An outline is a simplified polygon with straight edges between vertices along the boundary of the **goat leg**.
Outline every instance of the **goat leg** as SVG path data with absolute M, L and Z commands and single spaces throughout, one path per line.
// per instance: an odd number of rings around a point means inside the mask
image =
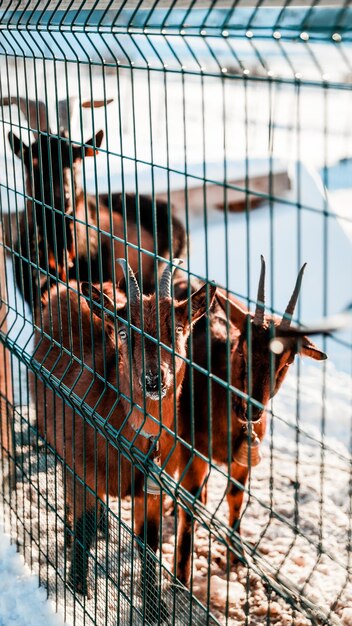
M 151 495 L 147 495 L 146 500 L 144 496 L 139 496 L 135 498 L 135 530 L 136 534 L 139 539 L 138 544 L 142 561 L 141 576 L 141 585 L 145 611 L 145 617 L 148 624 L 158 624 L 167 623 L 168 619 L 169 613 L 165 604 L 160 596 L 161 591 L 157 583 L 156 552 L 158 547 L 161 510 L 162 503 L 159 496 Z M 145 512 L 145 502 L 147 507 Z M 146 544 L 144 543 L 146 535 Z
M 241 530 L 240 525 L 240 516 L 244 495 L 244 488 L 247 481 L 249 471 L 249 467 L 242 466 L 235 462 L 232 462 L 231 467 L 231 478 L 234 480 L 229 483 L 227 494 L 227 499 L 229 507 L 229 526 L 240 535 Z M 240 546 L 236 545 L 236 554 L 231 551 L 231 562 L 234 564 L 238 562 L 243 554 L 242 543 Z
M 73 538 L 72 512 L 69 503 L 65 504 L 64 522 L 64 526 L 65 542 L 66 548 L 72 548 Z
M 88 573 L 88 555 L 93 542 L 97 527 L 97 523 L 95 510 L 84 511 L 75 524 L 74 539 L 71 564 L 69 576 L 69 580 L 71 585 L 75 591 L 84 595 L 88 595 L 88 585 L 87 581 Z
M 182 584 L 188 585 L 190 577 L 191 567 L 191 556 L 193 552 L 194 526 L 195 526 L 194 519 L 191 512 L 187 512 L 180 506 L 179 521 L 179 527 L 177 543 L 177 577 Z M 181 485 L 196 499 L 199 498 L 203 504 L 206 504 L 207 494 L 207 487 L 205 480 L 208 466 L 206 462 L 196 456 Z M 188 459 L 183 459 L 183 467 L 185 467 Z
M 99 518 L 97 528 L 103 535 L 107 540 L 109 537 L 109 529 L 108 510 L 107 506 L 105 504 L 101 503 L 99 509 Z

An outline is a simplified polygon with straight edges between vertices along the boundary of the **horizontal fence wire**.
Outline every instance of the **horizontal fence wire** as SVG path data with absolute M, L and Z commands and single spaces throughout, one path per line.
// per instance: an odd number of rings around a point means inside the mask
M 64 620 L 71 624 L 281 624 L 348 624 L 352 614 L 351 385 L 352 357 L 350 269 L 352 260 L 350 93 L 352 83 L 351 6 L 339 1 L 140 2 L 17 0 L 0 4 L 0 377 L 1 513 L 4 526 Z M 337 313 L 342 313 L 343 328 L 333 325 Z

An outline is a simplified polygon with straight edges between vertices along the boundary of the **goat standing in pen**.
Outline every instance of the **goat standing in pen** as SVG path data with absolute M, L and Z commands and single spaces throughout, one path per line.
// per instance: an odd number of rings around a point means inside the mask
M 221 306 L 213 307 L 208 322 L 204 319 L 196 326 L 192 336 L 192 361 L 207 371 L 209 366 L 207 322 L 211 344 L 211 374 L 225 382 L 224 386 L 214 380 L 211 384 L 211 397 L 208 393 L 208 376 L 196 369 L 187 368 L 179 405 L 179 436 L 192 447 L 180 446 L 180 474 L 183 478 L 182 485 L 196 498 L 200 497 L 206 504 L 206 483 L 209 472 L 208 456 L 213 461 L 231 467 L 231 476 L 228 483 L 229 526 L 240 534 L 240 515 L 245 486 L 251 465 L 259 463 L 258 445 L 265 435 L 266 425 L 266 408 L 270 399 L 277 393 L 297 353 L 319 360 L 328 358 L 307 337 L 303 337 L 299 348 L 295 338 L 286 342 L 284 351 L 278 356 L 271 355 L 269 348 L 271 337 L 290 326 L 299 293 L 305 265 L 300 272 L 292 295 L 282 320 L 265 315 L 265 262 L 263 256 L 256 308 L 254 315 L 233 299 L 226 297 L 226 293 L 218 288 L 216 294 L 216 299 Z M 192 516 L 180 507 L 177 560 L 177 577 L 185 584 L 189 582 L 192 541 Z M 181 283 L 174 288 L 178 298 L 184 297 L 188 289 Z M 227 379 L 232 385 L 231 413 L 228 410 L 228 400 Z M 228 342 L 230 342 L 230 371 L 228 371 Z M 222 308 L 229 316 L 229 322 L 224 318 Z M 232 437 L 229 446 L 224 445 L 228 440 L 230 432 Z M 189 418 L 194 415 L 194 422 Z
M 175 430 L 175 414 L 186 366 L 187 341 L 193 324 L 204 315 L 215 294 L 215 287 L 209 287 L 208 300 L 206 284 L 189 298 L 174 302 L 171 297 L 171 271 L 167 266 L 160 280 L 158 301 L 155 295 L 142 295 L 132 269 L 128 268 L 128 307 L 125 294 L 110 284 L 102 291 L 83 282 L 82 290 L 88 300 L 72 288 L 78 283 L 72 282 L 68 290 L 62 285 L 57 293 L 53 293 L 49 306 L 44 309 L 42 332 L 36 334 L 36 344 L 33 357 L 40 370 L 44 369 L 63 386 L 93 409 L 117 431 L 146 455 L 150 445 L 150 438 L 159 436 L 160 448 L 163 453 L 164 427 Z M 160 495 L 143 495 L 143 475 L 101 434 L 57 395 L 36 378 L 32 380 L 32 395 L 36 402 L 38 426 L 39 432 L 64 461 L 64 480 L 66 504 L 74 521 L 74 546 L 70 572 L 71 583 L 76 591 L 87 594 L 87 556 L 97 528 L 99 507 L 97 498 L 104 501 L 105 495 L 124 497 L 131 492 L 131 484 L 134 484 L 134 506 L 135 532 L 153 551 L 157 550 L 161 507 Z M 163 604 L 157 604 L 155 561 L 150 558 L 143 567 L 147 616 L 152 617 L 164 611 Z
M 38 109 L 39 131 L 35 133 L 35 140 L 29 147 L 11 131 L 8 136 L 13 153 L 21 159 L 25 167 L 27 203 L 26 208 L 19 221 L 19 234 L 16 246 L 16 278 L 19 288 L 28 304 L 37 312 L 46 300 L 51 284 L 59 279 L 63 282 L 71 278 L 95 281 L 119 280 L 124 276 L 118 268 L 114 275 L 112 264 L 113 250 L 115 258 L 125 255 L 125 240 L 129 245 L 129 257 L 132 269 L 136 271 L 142 269 L 144 292 L 151 292 L 155 284 L 155 254 L 169 259 L 171 246 L 175 257 L 182 256 L 185 244 L 185 233 L 183 225 L 170 211 L 167 202 L 157 200 L 155 204 L 150 197 L 116 193 L 110 196 L 103 194 L 97 197 L 84 191 L 82 184 L 82 156 L 93 156 L 101 145 L 104 134 L 101 130 L 82 147 L 70 143 L 67 129 L 71 103 L 67 104 L 66 100 L 59 102 L 60 118 L 60 136 L 52 135 L 47 126 L 48 114 L 44 103 L 20 98 L 3 98 L 2 105 L 18 104 L 23 114 L 28 115 L 31 128 L 36 128 Z M 83 107 L 99 107 L 103 105 L 103 101 L 82 102 Z M 159 226 L 155 237 L 154 223 Z

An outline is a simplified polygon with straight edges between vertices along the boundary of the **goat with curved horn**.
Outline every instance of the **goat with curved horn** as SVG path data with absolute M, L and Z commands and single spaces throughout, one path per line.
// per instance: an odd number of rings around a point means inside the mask
M 168 265 L 164 270 L 160 280 L 159 293 L 159 298 L 171 298 L 171 282 L 172 276 L 174 272 L 177 268 L 179 266 L 183 263 L 183 259 L 175 258 L 172 260 L 172 264 L 171 269 Z
M 268 407 L 271 399 L 277 394 L 296 356 L 302 355 L 320 362 L 328 357 L 307 335 L 300 336 L 298 340 L 288 335 L 288 330 L 298 297 L 305 266 L 300 271 L 283 320 L 268 312 L 264 323 L 265 260 L 261 257 L 262 264 L 256 310 L 253 316 L 235 296 L 218 287 L 216 294 L 217 302 L 208 313 L 208 323 L 196 325 L 192 333 L 192 366 L 187 367 L 179 403 L 178 424 L 178 437 L 187 444 L 181 446 L 178 469 L 184 487 L 190 494 L 199 494 L 198 498 L 206 498 L 205 487 L 209 470 L 209 462 L 222 464 L 231 469 L 231 480 L 227 494 L 229 509 L 229 525 L 235 532 L 236 541 L 231 541 L 232 554 L 231 559 L 235 562 L 243 557 L 240 536 L 243 514 L 241 510 L 246 484 L 251 468 L 260 462 L 260 442 L 265 436 Z M 192 536 L 194 520 L 191 512 L 180 508 L 179 515 L 177 548 L 177 578 L 184 584 L 188 583 L 192 569 Z M 223 381 L 230 381 L 233 390 L 230 402 L 228 390 Z M 178 293 L 179 298 L 187 296 L 188 286 L 186 282 L 183 290 Z M 231 423 L 231 433 L 227 443 L 225 435 Z M 210 394 L 209 389 L 209 370 L 212 376 Z M 270 344 L 275 355 L 274 359 L 268 349 Z M 192 421 L 189 419 L 190 407 L 193 407 Z M 219 306 L 226 314 L 225 321 Z M 211 370 L 209 363 L 209 352 L 211 356 Z M 273 342 L 273 326 L 275 330 L 275 338 Z M 285 336 L 281 341 L 277 336 Z M 198 455 L 192 454 L 195 448 Z M 250 337 L 248 330 L 251 322 Z
M 101 108 L 102 106 L 110 104 L 113 100 L 113 97 L 106 100 L 87 100 L 79 101 L 78 97 L 73 96 L 66 99 L 60 100 L 58 104 L 60 134 L 64 133 L 69 127 L 71 125 L 74 118 L 75 109 L 80 107 L 84 108 Z
M 103 291 L 91 284 L 81 283 L 81 293 L 77 291 L 77 280 L 53 290 L 49 305 L 44 308 L 40 326 L 45 332 L 36 331 L 33 359 L 39 364 L 44 362 L 51 372 L 60 377 L 65 376 L 65 384 L 95 412 L 98 406 L 99 415 L 146 457 L 154 440 L 158 440 L 161 465 L 171 474 L 177 471 L 178 455 L 172 433 L 185 373 L 189 337 L 197 322 L 207 313 L 215 294 L 215 286 L 205 284 L 196 292 L 182 300 L 158 299 L 156 294 L 141 295 L 133 272 L 123 257 L 119 261 L 129 279 L 130 296 L 138 296 L 144 312 L 144 333 L 148 335 L 141 339 L 140 305 L 126 309 L 125 295 L 111 283 L 105 283 Z M 163 495 L 148 476 L 146 481 L 142 472 L 131 472 L 130 461 L 106 440 L 97 441 L 95 427 L 83 422 L 80 414 L 68 406 L 64 411 L 62 401 L 49 391 L 45 402 L 36 402 L 38 431 L 65 461 L 70 469 L 66 474 L 65 502 L 67 513 L 66 523 L 71 527 L 70 534 L 74 539 L 69 576 L 70 584 L 74 591 L 85 595 L 89 593 L 88 558 L 98 527 L 99 519 L 96 510 L 96 493 L 102 498 L 131 496 L 135 513 L 134 528 L 143 561 L 140 584 L 147 624 L 155 624 L 155 600 L 160 593 L 155 554 L 159 546 L 159 532 Z M 44 394 L 43 382 L 32 377 L 30 383 L 34 400 Z M 71 361 L 72 367 L 67 367 L 67 345 L 73 355 L 84 355 L 84 368 L 77 357 Z M 120 318 L 118 333 L 110 316 L 103 314 L 102 305 Z M 160 624 L 168 621 L 167 608 L 159 605 Z M 169 322 L 173 314 L 176 328 L 183 329 L 177 335 Z M 64 439 L 64 433 L 72 432 L 72 427 L 77 436 Z M 145 411 L 139 409 L 148 401 Z M 157 343 L 149 338 L 159 338 Z M 116 403 L 116 392 L 120 397 Z M 108 385 L 102 383 L 102 376 Z
M 126 283 L 129 282 L 129 289 L 130 303 L 133 304 L 140 302 L 141 294 L 140 289 L 135 275 L 133 271 L 130 266 L 124 258 L 120 258 L 116 260 L 121 266 L 123 270 L 125 278 Z
M 264 322 L 265 306 L 265 274 L 266 266 L 264 257 L 261 254 L 261 272 L 259 280 L 257 298 L 256 308 L 253 320 L 253 324 L 258 326 L 262 326 Z
M 28 121 L 36 140 L 38 139 L 38 131 L 50 131 L 50 124 L 48 124 L 48 109 L 47 104 L 42 101 L 13 96 L 11 97 L 4 97 L 0 99 L 1 106 L 8 106 L 17 105 Z M 58 101 L 59 128 L 60 136 L 65 136 L 72 121 L 78 101 L 80 100 L 75 96 Z M 84 100 L 79 104 L 83 108 L 99 108 L 112 102 L 114 98 L 110 98 L 106 100 Z
M 301 286 L 303 276 L 307 263 L 305 263 L 302 267 L 298 275 L 293 293 L 288 304 L 279 326 L 280 329 L 284 329 L 289 328 L 292 321 L 293 314 L 296 306 Z

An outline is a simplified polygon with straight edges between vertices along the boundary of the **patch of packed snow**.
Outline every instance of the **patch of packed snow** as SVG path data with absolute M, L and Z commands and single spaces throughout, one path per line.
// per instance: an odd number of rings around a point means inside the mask
M 55 608 L 51 600 L 47 601 L 47 592 L 43 587 L 39 587 L 38 577 L 31 572 L 22 555 L 17 552 L 15 543 L 11 543 L 10 536 L 4 532 L 3 526 L 0 521 L 0 626 L 60 626 L 64 623 L 61 617 L 54 612 Z

